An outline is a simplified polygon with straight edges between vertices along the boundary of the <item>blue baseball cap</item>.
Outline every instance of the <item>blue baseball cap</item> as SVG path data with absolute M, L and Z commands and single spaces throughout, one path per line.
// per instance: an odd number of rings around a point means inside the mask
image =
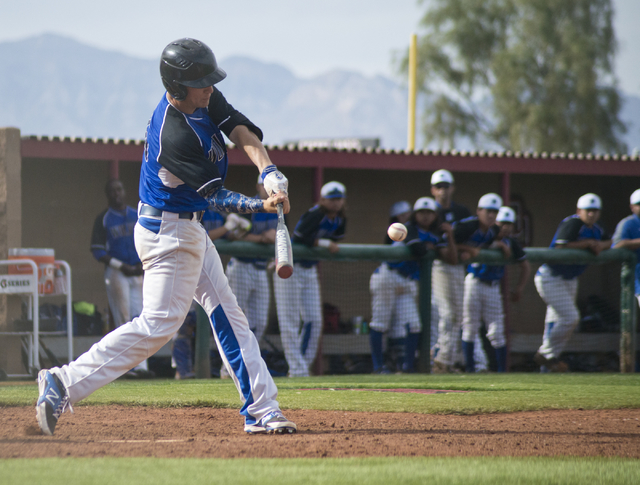
M 321 191 L 321 197 L 326 199 L 339 198 L 344 198 L 346 195 L 346 190 L 345 186 L 341 183 L 336 181 L 331 181 L 322 186 Z

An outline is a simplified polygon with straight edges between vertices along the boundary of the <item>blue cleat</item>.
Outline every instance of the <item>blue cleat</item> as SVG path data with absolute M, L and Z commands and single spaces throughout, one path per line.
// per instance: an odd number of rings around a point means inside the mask
M 45 435 L 53 435 L 58 419 L 68 406 L 72 410 L 66 389 L 58 377 L 48 370 L 45 369 L 40 371 L 38 375 L 39 397 L 36 406 L 36 417 L 40 428 Z
M 291 434 L 297 432 L 297 426 L 286 418 L 280 410 L 267 413 L 258 423 L 253 425 L 245 424 L 244 431 L 250 434 L 263 433 L 276 434 L 283 434 L 287 433 Z

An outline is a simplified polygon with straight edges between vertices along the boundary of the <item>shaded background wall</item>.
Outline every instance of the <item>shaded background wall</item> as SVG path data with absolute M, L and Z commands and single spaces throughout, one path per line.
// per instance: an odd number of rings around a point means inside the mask
M 94 260 L 89 250 L 91 232 L 96 215 L 106 207 L 104 187 L 110 173 L 108 161 L 82 160 L 53 160 L 24 158 L 22 162 L 22 247 L 50 247 L 55 249 L 56 258 L 70 262 L 73 276 L 73 299 L 94 302 L 102 312 L 106 309 L 107 303 L 102 276 L 103 266 Z M 640 186 L 637 177 L 619 176 L 513 174 L 511 178 L 511 195 L 529 215 L 531 234 L 531 246 L 547 247 L 559 222 L 574 212 L 577 198 L 588 191 L 598 193 L 604 201 L 601 223 L 612 233 L 618 221 L 629 213 L 628 199 L 631 192 Z M 337 180 L 345 184 L 348 193 L 347 204 L 348 227 L 345 243 L 381 244 L 388 224 L 388 209 L 396 200 L 406 199 L 412 203 L 419 197 L 429 195 L 431 170 L 395 171 L 392 165 L 386 169 L 326 168 L 323 174 L 324 181 Z M 370 316 L 369 277 L 376 264 L 368 263 L 349 264 L 340 269 L 334 262 L 323 267 L 323 300 L 343 309 L 342 316 L 346 319 L 356 315 Z M 501 173 L 469 172 L 454 172 L 456 183 L 455 200 L 473 210 L 480 195 L 489 192 L 501 193 Z M 282 169 L 289 179 L 292 210 L 287 219 L 292 230 L 298 219 L 314 202 L 314 168 L 287 167 Z M 522 302 L 510 305 L 512 331 L 524 333 L 542 332 L 545 308 L 531 281 L 526 288 Z M 619 267 L 597 266 L 589 269 L 580 282 L 579 304 L 584 304 L 588 295 L 601 294 L 614 308 L 618 305 Z M 250 195 L 254 195 L 257 170 L 249 165 L 231 165 L 226 187 Z M 120 162 L 119 175 L 125 186 L 128 204 L 136 207 L 140 164 L 135 162 Z M 518 277 L 515 269 L 510 271 L 511 279 Z M 277 152 L 272 159 L 278 164 Z

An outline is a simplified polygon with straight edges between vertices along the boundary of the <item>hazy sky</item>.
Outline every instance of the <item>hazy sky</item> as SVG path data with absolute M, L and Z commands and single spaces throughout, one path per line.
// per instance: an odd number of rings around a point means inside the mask
M 379 74 L 394 76 L 391 64 L 392 54 L 408 46 L 411 34 L 416 32 L 421 14 L 425 9 L 415 0 L 224 0 L 192 0 L 185 2 L 177 0 L 109 0 L 0 0 L 0 41 L 17 40 L 47 32 L 61 34 L 90 45 L 146 58 L 157 58 L 165 45 L 178 38 L 189 36 L 205 41 L 220 59 L 233 55 L 246 55 L 260 60 L 282 64 L 300 76 L 307 77 L 336 68 L 354 70 L 368 75 Z M 640 0 L 613 0 L 617 12 L 615 24 L 619 44 L 617 71 L 620 87 L 627 93 L 640 96 Z

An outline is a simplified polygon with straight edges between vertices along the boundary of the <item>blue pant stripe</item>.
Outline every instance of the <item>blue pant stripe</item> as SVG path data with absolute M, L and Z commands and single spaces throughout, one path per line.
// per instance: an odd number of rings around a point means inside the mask
M 214 310 L 211 316 L 211 320 L 213 328 L 217 335 L 225 355 L 230 365 L 240 384 L 241 391 L 245 401 L 240 414 L 246 417 L 245 421 L 249 424 L 254 424 L 255 420 L 251 423 L 252 418 L 247 411 L 248 407 L 254 402 L 253 396 L 251 390 L 251 385 L 246 365 L 243 359 L 239 344 L 232 327 L 220 304 Z

